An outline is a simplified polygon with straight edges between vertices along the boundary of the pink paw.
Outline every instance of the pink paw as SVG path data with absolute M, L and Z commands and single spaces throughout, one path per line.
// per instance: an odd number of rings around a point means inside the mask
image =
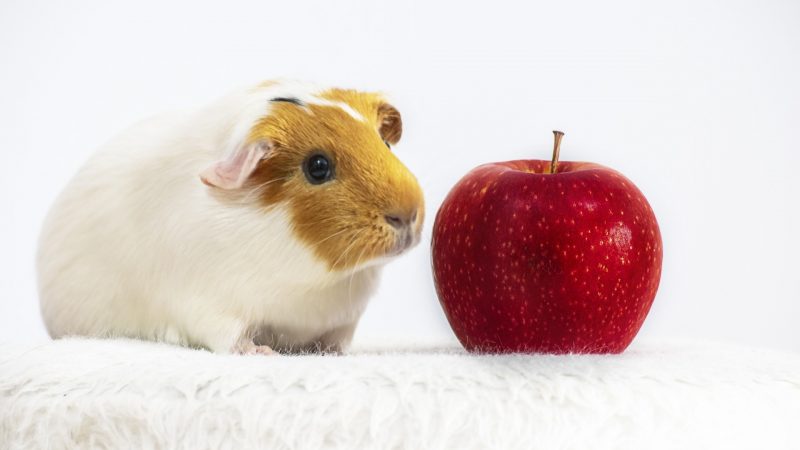
M 272 348 L 266 345 L 257 345 L 253 343 L 249 343 L 237 346 L 233 348 L 232 352 L 236 354 L 247 355 L 275 355 L 276 353 Z

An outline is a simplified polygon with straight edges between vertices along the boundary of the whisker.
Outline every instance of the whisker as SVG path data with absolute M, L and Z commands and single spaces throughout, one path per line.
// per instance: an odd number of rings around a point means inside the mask
M 284 181 L 293 177 L 291 176 L 287 176 L 285 177 L 277 178 L 269 180 L 254 187 L 250 189 L 240 202 L 242 204 L 248 203 L 253 197 L 261 194 L 267 187 L 273 183 L 280 181 Z
M 332 234 L 325 238 L 319 241 L 312 244 L 312 246 L 315 246 L 345 232 L 349 231 L 349 228 L 345 228 L 341 230 Z
M 312 222 L 303 222 L 298 224 L 298 226 L 303 227 L 308 227 L 328 222 L 337 222 L 341 221 L 341 219 L 337 217 L 327 217 L 329 218 L 324 218 L 320 220 Z
M 348 288 L 348 297 L 351 304 L 352 302 L 352 284 L 354 277 L 357 272 L 353 270 L 350 276 L 350 278 Z M 361 263 L 361 259 L 367 249 L 366 245 L 359 255 L 353 268 L 357 268 L 360 263 Z
M 363 229 L 361 232 L 356 234 L 348 246 L 345 250 L 337 259 L 331 267 L 331 269 L 335 269 L 336 266 L 342 259 L 351 249 L 356 243 L 358 239 L 364 232 Z

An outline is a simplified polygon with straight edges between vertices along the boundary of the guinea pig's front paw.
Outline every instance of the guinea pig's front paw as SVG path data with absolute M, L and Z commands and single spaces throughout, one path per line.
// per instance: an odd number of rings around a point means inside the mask
M 257 345 L 252 342 L 246 342 L 246 343 L 235 345 L 231 352 L 235 354 L 248 355 L 273 355 L 277 354 L 272 348 L 266 345 Z

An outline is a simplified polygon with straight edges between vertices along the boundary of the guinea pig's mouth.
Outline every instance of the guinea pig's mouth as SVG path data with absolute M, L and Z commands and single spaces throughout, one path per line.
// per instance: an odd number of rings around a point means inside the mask
M 420 231 L 414 231 L 410 228 L 406 228 L 402 231 L 397 233 L 397 236 L 395 240 L 395 245 L 387 252 L 387 256 L 391 257 L 398 256 L 417 245 L 420 240 Z

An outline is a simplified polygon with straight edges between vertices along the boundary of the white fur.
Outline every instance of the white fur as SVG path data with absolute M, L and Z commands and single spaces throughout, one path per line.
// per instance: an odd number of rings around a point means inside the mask
M 545 356 L 470 356 L 452 346 L 397 345 L 380 350 L 356 349 L 347 356 L 224 356 L 145 342 L 77 340 L 70 339 L 37 345 L 0 345 L 0 448 L 22 448 L 305 449 L 553 449 L 634 450 L 749 449 L 792 450 L 800 448 L 800 355 L 694 342 L 667 342 L 638 345 L 623 355 Z
M 289 95 L 308 100 L 314 97 L 315 88 L 293 82 L 235 92 L 201 111 L 162 116 L 138 124 L 102 148 L 77 174 L 55 203 L 43 227 L 38 256 L 39 283 L 42 313 L 50 335 L 127 336 L 204 346 L 223 353 L 247 341 L 256 329 L 264 328 L 275 334 L 282 345 L 297 345 L 323 340 L 330 344 L 346 345 L 378 278 L 379 267 L 369 267 L 354 273 L 332 273 L 291 233 L 291 224 L 283 205 L 265 212 L 252 198 L 233 205 L 214 196 L 213 188 L 201 184 L 199 175 L 206 168 L 242 146 L 253 124 L 269 112 L 269 98 Z

